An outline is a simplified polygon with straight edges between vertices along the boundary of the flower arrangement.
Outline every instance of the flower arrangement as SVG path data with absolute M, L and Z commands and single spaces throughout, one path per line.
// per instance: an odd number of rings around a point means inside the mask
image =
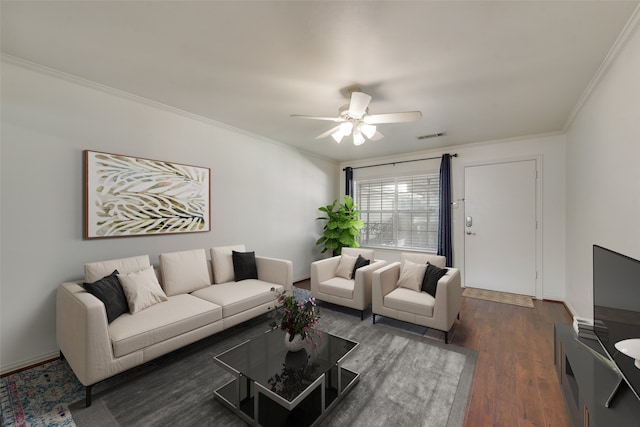
M 289 341 L 292 341 L 296 335 L 301 335 L 304 340 L 309 344 L 314 340 L 312 334 L 319 336 L 320 332 L 314 329 L 320 317 L 320 311 L 316 305 L 315 298 L 312 297 L 298 301 L 293 295 L 286 295 L 286 292 L 279 294 L 276 300 L 277 304 L 281 306 L 279 310 L 281 314 L 280 323 L 272 322 L 272 327 L 277 327 L 289 333 Z M 318 347 L 317 343 L 314 343 L 314 348 Z M 276 289 L 272 288 L 273 292 Z

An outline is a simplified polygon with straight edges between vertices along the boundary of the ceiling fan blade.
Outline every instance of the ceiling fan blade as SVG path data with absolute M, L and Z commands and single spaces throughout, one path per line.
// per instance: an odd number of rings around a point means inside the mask
M 308 119 L 326 121 L 340 122 L 345 121 L 341 118 L 337 117 L 327 117 L 315 116 L 299 115 L 293 114 L 289 117 L 296 118 Z
M 383 138 L 384 136 L 385 135 L 378 131 L 376 131 L 376 132 L 370 140 L 373 141 L 377 141 Z
M 327 131 L 316 137 L 314 138 L 317 139 L 321 139 L 327 137 L 331 135 L 340 129 L 340 125 L 337 126 Z
M 368 106 L 371 100 L 371 96 L 362 92 L 352 92 L 349 107 L 349 115 L 354 118 L 362 118 L 366 112 Z
M 412 112 L 389 113 L 383 114 L 379 114 L 371 115 L 367 116 L 363 119 L 365 123 L 372 124 L 400 123 L 405 122 L 411 122 L 419 120 L 422 116 L 422 113 L 419 111 L 410 111 Z

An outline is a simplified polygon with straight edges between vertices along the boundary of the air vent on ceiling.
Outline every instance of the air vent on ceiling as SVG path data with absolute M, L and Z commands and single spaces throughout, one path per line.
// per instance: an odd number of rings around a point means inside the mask
M 429 134 L 425 135 L 419 136 L 416 138 L 420 140 L 426 139 L 439 137 L 444 136 L 447 134 L 444 132 L 440 132 L 438 133 Z

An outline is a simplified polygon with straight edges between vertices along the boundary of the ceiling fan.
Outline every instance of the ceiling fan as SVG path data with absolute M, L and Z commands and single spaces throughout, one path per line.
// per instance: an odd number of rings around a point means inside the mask
M 339 108 L 337 117 L 325 117 L 300 115 L 292 114 L 291 117 L 298 118 L 328 121 L 339 123 L 338 125 L 316 137 L 315 139 L 321 139 L 331 135 L 336 142 L 340 143 L 344 137 L 352 135 L 354 145 L 361 145 L 368 139 L 374 141 L 381 139 L 385 136 L 378 130 L 376 125 L 384 124 L 410 122 L 417 121 L 422 117 L 422 113 L 418 111 L 378 114 L 369 114 L 368 106 L 372 98 L 370 95 L 357 90 L 351 92 L 351 96 L 350 103 Z

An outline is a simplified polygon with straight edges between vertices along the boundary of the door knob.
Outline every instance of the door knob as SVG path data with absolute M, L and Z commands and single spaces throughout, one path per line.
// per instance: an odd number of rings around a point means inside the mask
M 469 235 L 476 235 L 476 233 L 474 232 L 467 231 L 466 234 Z

